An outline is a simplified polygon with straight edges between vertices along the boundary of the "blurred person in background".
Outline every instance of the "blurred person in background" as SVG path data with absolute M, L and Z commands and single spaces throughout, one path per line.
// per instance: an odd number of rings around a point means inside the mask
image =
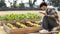
M 57 22 L 59 21 L 58 17 L 59 19 L 57 12 L 55 8 L 51 7 L 47 7 L 48 5 L 44 2 L 43 1 L 40 5 L 41 10 L 46 11 L 45 13 L 41 12 L 40 13 L 44 15 L 42 22 L 42 25 L 43 29 L 47 30 L 48 31 L 56 30 L 58 28 L 59 24 Z

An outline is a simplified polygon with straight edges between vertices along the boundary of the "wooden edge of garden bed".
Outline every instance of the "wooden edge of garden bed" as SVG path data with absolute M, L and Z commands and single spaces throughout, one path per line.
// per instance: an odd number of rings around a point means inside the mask
M 17 34 L 27 33 L 31 33 L 36 32 L 42 29 L 41 27 L 31 27 L 23 28 L 11 29 L 7 26 L 5 24 L 3 25 L 6 32 L 10 34 L 14 34 L 19 33 Z

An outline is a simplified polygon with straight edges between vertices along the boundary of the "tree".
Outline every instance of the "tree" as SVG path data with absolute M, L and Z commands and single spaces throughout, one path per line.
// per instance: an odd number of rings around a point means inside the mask
M 37 0 L 34 0 L 32 4 L 32 0 L 29 0 L 30 9 L 31 8 L 35 8 L 33 6 Z
M 32 2 L 33 1 L 29 0 L 29 4 L 30 8 L 33 8 Z
M 34 5 L 37 0 L 34 0 L 33 2 L 33 6 Z
M 10 2 L 10 0 L 7 1 L 10 3 L 11 9 L 12 7 L 12 2 Z
M 46 0 L 42 0 L 44 1 Z
M 16 8 L 16 3 L 17 3 L 17 0 L 13 0 L 13 3 L 12 2 L 10 2 L 10 0 L 7 1 L 10 3 L 11 8 Z M 13 4 L 13 5 L 12 5 Z
M 16 7 L 17 0 L 13 0 L 13 8 L 17 8 Z
M 60 2 L 58 1 L 60 0 L 49 0 L 47 1 L 52 2 L 52 5 L 56 7 L 58 7 Z
M 5 0 L 1 0 L 0 3 L 0 8 L 6 7 Z
M 25 8 L 24 3 L 23 4 L 22 0 L 21 1 L 21 4 L 18 5 L 20 5 L 19 8 Z

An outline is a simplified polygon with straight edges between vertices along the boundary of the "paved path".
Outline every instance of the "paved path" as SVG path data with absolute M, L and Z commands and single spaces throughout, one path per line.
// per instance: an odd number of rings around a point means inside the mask
M 3 28 L 4 27 L 0 26 L 0 34 L 6 34 L 6 33 Z

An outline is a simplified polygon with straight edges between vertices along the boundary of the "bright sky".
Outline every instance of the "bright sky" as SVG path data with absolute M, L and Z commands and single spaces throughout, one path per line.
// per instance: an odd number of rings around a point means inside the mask
M 21 3 L 21 1 L 24 3 L 28 3 L 30 1 L 28 0 L 17 0 L 17 4 Z M 39 5 L 42 1 L 43 0 L 37 0 L 35 4 L 35 5 Z M 9 6 L 10 8 L 10 2 L 9 4 L 8 0 L 5 0 L 5 2 L 8 8 Z M 9 1 L 13 3 L 13 0 L 9 0 Z M 35 0 L 31 0 L 33 1 Z M 47 1 L 48 0 L 46 0 L 46 1 Z

